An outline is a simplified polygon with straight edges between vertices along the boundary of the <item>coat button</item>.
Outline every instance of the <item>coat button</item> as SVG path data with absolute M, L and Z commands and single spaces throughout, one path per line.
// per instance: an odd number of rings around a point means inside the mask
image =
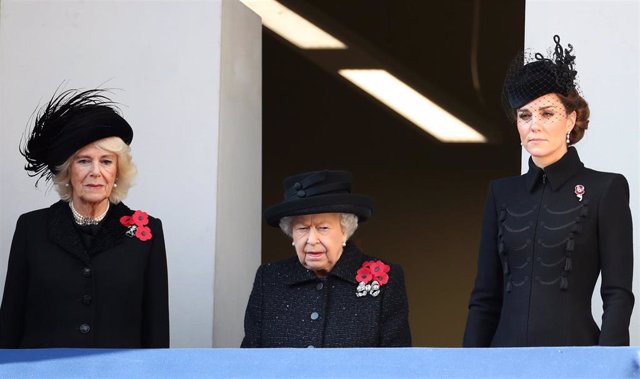
M 86 334 L 90 332 L 91 328 L 88 324 L 84 323 L 79 326 L 79 330 L 82 334 Z
M 321 282 L 317 284 L 316 287 L 317 290 L 322 290 L 324 286 L 322 282 Z
M 88 267 L 84 267 L 82 271 L 82 276 L 86 278 L 92 277 L 91 276 L 91 269 Z
M 319 314 L 316 312 L 312 312 L 310 316 L 311 320 L 317 320 L 319 318 Z
M 92 300 L 92 296 L 90 295 L 83 295 L 82 298 L 82 302 L 84 305 L 88 305 L 91 304 Z

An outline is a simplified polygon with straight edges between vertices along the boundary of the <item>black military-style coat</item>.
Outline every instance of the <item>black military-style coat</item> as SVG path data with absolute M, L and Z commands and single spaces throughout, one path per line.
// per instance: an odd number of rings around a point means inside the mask
M 471 295 L 464 344 L 469 347 L 504 346 L 628 345 L 630 317 L 634 302 L 632 291 L 633 247 L 628 183 L 622 175 L 595 171 L 585 167 L 572 146 L 562 159 L 542 170 L 529 161 L 529 172 L 521 176 L 502 179 L 491 183 L 485 209 L 475 285 Z M 591 311 L 592 293 L 599 274 L 602 275 L 601 293 L 604 307 L 601 331 L 594 320 Z
M 67 203 L 60 201 L 47 208 L 23 214 L 18 220 L 12 243 L 0 314 L 0 348 L 86 347 L 117 348 L 169 347 L 168 291 L 166 257 L 162 225 L 159 219 L 149 217 L 148 225 L 153 235 L 147 242 L 125 234 L 128 229 L 119 222 L 123 215 L 131 216 L 134 212 L 123 204 L 112 204 L 92 245 L 91 251 L 87 251 Z
M 258 269 L 245 315 L 245 335 L 241 347 L 382 347 L 411 346 L 411 339 L 408 321 L 408 307 L 402 267 L 390 263 L 389 282 L 381 287 L 381 292 L 375 297 L 370 294 L 362 297 L 355 296 L 358 284 L 355 279 L 356 273 L 365 261 L 375 259 L 361 253 L 352 242 L 348 242 L 341 257 L 326 278 L 322 279 L 301 265 L 296 256 L 276 263 L 264 264 Z

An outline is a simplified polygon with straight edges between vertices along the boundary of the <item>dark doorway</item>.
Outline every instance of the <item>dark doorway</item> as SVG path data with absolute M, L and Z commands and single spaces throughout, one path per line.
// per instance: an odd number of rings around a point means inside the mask
M 507 1 L 319 0 L 281 1 L 293 9 L 311 9 L 342 28 L 403 68 L 404 77 L 417 87 L 433 89 L 452 104 L 452 110 L 490 136 L 488 144 L 456 144 L 439 142 L 343 79 L 316 64 L 296 48 L 265 28 L 263 34 L 263 203 L 265 208 L 282 199 L 282 178 L 295 173 L 319 169 L 347 169 L 354 173 L 354 192 L 369 194 L 375 201 L 374 216 L 359 228 L 353 238 L 365 253 L 403 265 L 409 297 L 411 327 L 415 346 L 460 346 L 467 312 L 467 302 L 474 278 L 483 207 L 488 181 L 495 178 L 520 174 L 520 146 L 515 128 L 505 118 L 500 99 L 502 81 L 510 59 L 523 48 L 525 0 Z M 284 234 L 263 224 L 262 257 L 264 262 L 290 257 L 294 252 Z

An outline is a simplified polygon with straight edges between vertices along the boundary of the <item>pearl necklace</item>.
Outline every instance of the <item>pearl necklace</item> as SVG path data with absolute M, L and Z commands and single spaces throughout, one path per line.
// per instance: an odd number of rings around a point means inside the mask
M 83 216 L 75 209 L 72 200 L 69 204 L 71 210 L 76 224 L 85 226 L 86 225 L 96 225 L 100 223 L 105 217 L 109 209 L 110 205 L 111 204 L 107 203 L 107 208 L 102 214 L 95 218 L 87 217 Z

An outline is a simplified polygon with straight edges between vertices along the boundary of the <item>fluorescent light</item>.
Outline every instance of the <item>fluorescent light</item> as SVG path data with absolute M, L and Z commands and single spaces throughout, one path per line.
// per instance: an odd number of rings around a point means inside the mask
M 413 123 L 443 142 L 464 142 L 483 143 L 487 141 L 484 136 L 425 97 L 412 88 L 395 77 L 385 70 L 379 69 L 341 69 L 338 73 L 381 102 Z
M 262 19 L 262 24 L 301 49 L 347 49 L 346 45 L 283 5 L 273 0 L 240 0 L 247 6 L 259 15 Z

